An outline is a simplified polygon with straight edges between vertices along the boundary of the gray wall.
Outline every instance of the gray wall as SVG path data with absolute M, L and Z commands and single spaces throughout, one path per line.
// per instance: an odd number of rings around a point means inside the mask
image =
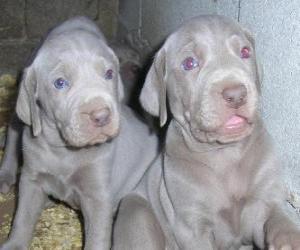
M 153 49 L 157 48 L 165 38 L 169 34 L 185 20 L 200 14 L 215 13 L 222 14 L 238 20 L 253 32 L 256 36 L 257 52 L 264 68 L 263 99 L 262 112 L 267 126 L 276 143 L 277 149 L 285 166 L 285 180 L 292 191 L 300 193 L 300 74 L 300 1 L 296 0 L 222 0 L 192 0 L 188 1 L 176 0 L 121 0 L 120 5 L 120 19 L 129 32 L 135 33 L 138 38 Z

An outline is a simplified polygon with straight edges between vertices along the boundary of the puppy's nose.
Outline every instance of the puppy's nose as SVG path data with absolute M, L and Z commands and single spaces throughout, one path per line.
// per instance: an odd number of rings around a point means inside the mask
M 237 109 L 246 103 L 247 91 L 246 87 L 243 85 L 234 85 L 236 86 L 227 87 L 223 89 L 222 94 L 223 99 L 226 101 L 229 106 L 229 107 Z
M 108 108 L 103 108 L 101 109 L 95 110 L 90 113 L 89 115 L 91 120 L 94 124 L 95 126 L 99 127 L 103 127 L 108 124 L 110 123 L 111 112 L 110 111 Z

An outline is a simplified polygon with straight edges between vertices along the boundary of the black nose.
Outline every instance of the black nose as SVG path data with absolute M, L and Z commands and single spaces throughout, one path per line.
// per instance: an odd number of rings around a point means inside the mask
M 101 109 L 95 110 L 90 113 L 89 115 L 91 120 L 94 124 L 95 126 L 99 127 L 103 127 L 110 123 L 111 112 L 110 111 L 108 108 L 103 108 Z
M 222 94 L 223 99 L 224 99 L 229 106 L 229 107 L 237 109 L 246 103 L 247 91 L 246 87 L 243 85 L 235 85 L 233 86 L 227 87 L 223 89 Z

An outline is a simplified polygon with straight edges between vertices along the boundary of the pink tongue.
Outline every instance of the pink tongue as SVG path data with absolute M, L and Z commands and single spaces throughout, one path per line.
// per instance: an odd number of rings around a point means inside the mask
M 225 123 L 225 127 L 228 128 L 235 128 L 240 127 L 245 123 L 245 119 L 239 116 L 235 115 L 233 116 Z

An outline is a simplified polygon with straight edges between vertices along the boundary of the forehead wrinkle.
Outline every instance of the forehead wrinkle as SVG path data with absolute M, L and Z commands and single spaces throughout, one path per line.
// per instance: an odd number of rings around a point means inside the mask
M 44 47 L 50 52 L 57 53 L 58 55 L 63 54 L 70 53 L 73 55 L 82 54 L 86 54 L 90 56 L 96 54 L 99 56 L 107 57 L 110 56 L 110 52 L 106 47 L 107 45 L 101 40 L 89 34 L 78 34 L 64 35 L 66 36 L 60 35 L 52 39 L 48 40 Z M 87 35 L 89 39 L 84 39 Z
M 181 47 L 180 48 L 178 52 L 179 53 L 186 52 L 190 52 L 194 49 L 189 48 L 192 47 L 190 46 L 194 44 L 194 42 L 192 38 L 189 38 L 191 39 L 187 39 L 189 40 Z M 195 46 L 191 46 L 193 47 Z
M 229 37 L 235 34 L 239 36 L 241 33 L 241 29 L 237 26 L 233 24 L 228 22 L 225 20 L 221 21 L 218 19 L 211 19 L 200 22 L 199 26 L 195 35 L 197 36 L 201 36 L 203 38 L 211 44 L 218 44 L 216 43 L 222 44 Z
M 58 60 L 55 64 L 53 68 L 52 66 L 49 72 L 49 74 L 56 74 L 54 73 L 61 71 L 59 72 L 64 71 L 64 62 L 62 60 L 58 59 Z

